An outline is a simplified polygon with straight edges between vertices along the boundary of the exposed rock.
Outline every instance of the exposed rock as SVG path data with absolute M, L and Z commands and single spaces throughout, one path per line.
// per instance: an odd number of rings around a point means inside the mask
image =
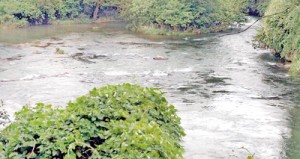
M 12 61 L 21 60 L 23 56 L 19 55 L 15 56 L 6 58 L 0 58 L 0 61 L 9 61 L 7 62 Z
M 83 55 L 85 54 L 80 52 L 78 53 L 74 53 L 76 54 L 71 55 L 72 58 L 79 61 L 90 64 L 92 63 L 96 63 L 93 61 L 89 60 L 89 57 L 84 57 Z
M 282 99 L 282 97 L 276 96 L 259 96 L 257 97 L 252 97 L 250 98 L 255 99 L 268 100 L 278 100 Z
M 160 56 L 156 56 L 152 58 L 154 59 L 152 60 L 168 60 L 168 58 L 166 57 Z
M 34 47 L 46 48 L 50 46 L 51 45 L 55 45 L 64 44 L 64 41 L 60 40 L 61 41 L 58 41 L 54 40 L 56 41 L 51 40 L 50 41 L 38 42 L 33 43 L 35 44 L 30 45 Z
M 31 45 L 34 47 L 36 47 L 45 48 L 51 45 L 49 44 L 51 43 L 35 43 Z
M 213 91 L 213 93 L 227 94 L 232 93 L 231 91 L 223 90 L 219 90 L 217 91 Z

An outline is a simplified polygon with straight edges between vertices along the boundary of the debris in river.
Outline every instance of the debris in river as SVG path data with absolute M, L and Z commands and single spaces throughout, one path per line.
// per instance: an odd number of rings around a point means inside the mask
M 156 56 L 152 58 L 154 59 L 152 60 L 168 60 L 168 58 L 166 57 L 160 56 Z
M 225 84 L 226 83 L 225 80 L 230 80 L 230 78 L 224 77 L 208 77 L 204 79 L 206 83 L 220 83 Z
M 55 54 L 65 54 L 65 51 L 59 48 L 56 48 Z
M 85 48 L 78 48 L 78 50 L 83 51 L 81 50 L 85 50 Z

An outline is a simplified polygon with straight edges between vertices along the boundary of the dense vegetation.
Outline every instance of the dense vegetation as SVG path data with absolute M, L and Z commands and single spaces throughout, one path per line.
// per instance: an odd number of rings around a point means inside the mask
M 1 133 L 0 139 L 2 153 L 0 153 L 0 158 L 64 158 L 68 159 L 107 158 L 177 158 L 182 158 L 183 149 L 180 142 L 184 133 L 183 129 L 180 125 L 180 119 L 176 114 L 174 106 L 168 104 L 162 93 L 158 89 L 148 88 L 143 88 L 139 86 L 127 84 L 113 86 L 108 86 L 97 89 L 93 89 L 88 95 L 80 97 L 74 102 L 70 102 L 65 109 L 56 109 L 51 107 L 51 105 L 39 104 L 34 108 L 25 107 L 16 114 L 16 121 L 6 128 Z
M 160 30 L 160 33 L 164 33 L 170 31 L 183 31 L 199 33 L 226 30 L 231 23 L 243 21 L 245 13 L 256 13 L 262 15 L 269 1 L 269 0 L 191 0 L 150 0 L 146 1 L 140 0 L 0 0 L 0 25 L 16 25 L 18 28 L 29 24 L 33 25 L 42 24 L 50 24 L 58 21 L 70 20 L 74 21 L 78 20 L 95 19 L 99 17 L 106 10 L 112 9 L 120 15 L 120 17 L 130 22 L 130 28 L 135 30 L 150 31 Z
M 269 48 L 273 48 L 276 53 L 280 53 L 281 57 L 292 61 L 292 65 L 290 71 L 292 75 L 300 74 L 300 14 L 300 0 L 291 0 L 287 1 L 279 0 L 271 0 L 270 4 L 265 13 L 266 16 L 263 21 L 263 27 L 258 34 L 257 39 L 264 45 Z
M 20 27 L 30 24 L 30 25 L 43 24 L 50 24 L 57 20 L 65 20 L 70 19 L 70 20 L 90 18 L 97 18 L 100 11 L 100 6 L 105 7 L 108 5 L 112 5 L 114 1 L 109 1 L 109 3 L 103 0 L 0 0 L 0 25 L 9 24 L 7 25 L 16 24 Z M 98 4 L 102 4 L 101 6 Z
M 175 31 L 193 31 L 198 32 L 217 31 L 225 29 L 233 22 L 239 22 L 244 20 L 242 11 L 243 12 L 247 5 L 247 0 L 174 0 L 150 0 L 146 1 L 140 0 L 122 0 L 118 1 L 96 0 L 17 0 L 0 0 L 0 24 L 17 24 L 20 26 L 26 25 L 28 23 L 33 25 L 36 24 L 49 24 L 56 20 L 74 19 L 84 17 L 93 18 L 97 18 L 101 12 L 110 6 L 114 6 L 123 18 L 127 20 L 131 23 L 131 28 L 136 29 L 140 29 L 144 27 L 149 27 L 159 29 Z
M 150 28 L 167 30 L 176 31 L 193 31 L 198 33 L 212 31 L 217 31 L 225 29 L 233 22 L 239 22 L 244 20 L 242 12 L 245 7 L 247 1 L 243 0 L 212 0 L 208 1 L 204 0 L 150 0 L 146 1 L 138 0 L 127 0 L 131 2 L 122 8 L 123 17 L 124 17 L 131 22 L 131 26 L 136 29 Z

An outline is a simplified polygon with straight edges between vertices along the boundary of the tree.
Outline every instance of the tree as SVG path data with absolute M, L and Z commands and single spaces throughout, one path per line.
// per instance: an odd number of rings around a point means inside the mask
M 83 1 L 85 5 L 93 6 L 91 7 L 94 8 L 93 11 L 92 17 L 93 19 L 97 19 L 99 11 L 102 5 L 103 5 L 108 2 L 106 1 L 108 0 L 85 0 Z

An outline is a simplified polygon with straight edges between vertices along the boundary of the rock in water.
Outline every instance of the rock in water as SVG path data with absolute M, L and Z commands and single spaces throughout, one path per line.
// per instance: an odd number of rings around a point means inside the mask
M 152 60 L 168 60 L 168 58 L 166 57 L 160 56 L 156 56 L 152 58 L 154 59 Z

